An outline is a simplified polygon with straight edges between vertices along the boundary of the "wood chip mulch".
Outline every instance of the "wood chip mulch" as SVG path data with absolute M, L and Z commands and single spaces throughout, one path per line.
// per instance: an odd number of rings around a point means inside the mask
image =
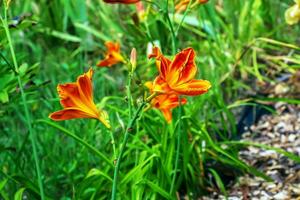
M 300 164 L 280 154 L 273 150 L 268 150 L 250 146 L 240 152 L 240 158 L 252 166 L 263 172 L 274 180 L 273 182 L 268 182 L 261 178 L 250 175 L 246 175 L 239 178 L 237 182 L 232 187 L 228 189 L 228 200 L 235 200 L 300 200 Z M 249 127 L 248 131 L 243 134 L 242 141 L 246 141 L 251 142 L 268 145 L 269 146 L 281 148 L 298 156 L 300 156 L 300 106 L 289 105 L 281 103 L 277 103 L 275 107 L 278 113 L 274 115 L 266 115 L 262 117 L 258 123 Z M 226 199 L 222 194 L 213 193 L 211 196 L 202 198 L 204 200 L 217 199 Z

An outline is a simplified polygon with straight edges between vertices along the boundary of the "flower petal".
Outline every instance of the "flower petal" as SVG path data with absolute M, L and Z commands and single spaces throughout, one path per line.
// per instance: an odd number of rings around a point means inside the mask
M 166 76 L 169 72 L 169 67 L 171 63 L 171 62 L 168 58 L 164 57 L 159 48 L 158 47 L 154 47 L 153 49 L 153 53 L 148 56 L 148 58 L 155 58 L 156 60 L 156 65 L 160 74 L 160 75 L 162 79 L 166 79 Z
M 171 110 L 176 107 L 180 105 L 179 102 L 179 98 L 177 95 L 173 95 L 161 94 L 163 95 L 159 95 L 152 100 L 152 103 L 153 107 L 160 109 L 168 123 L 170 123 L 172 119 L 172 114 Z M 187 100 L 184 98 L 182 98 L 181 101 L 181 105 L 186 104 Z
M 97 65 L 99 67 L 111 67 L 113 65 L 119 63 L 114 60 L 109 58 L 107 58 L 103 60 L 98 62 Z
M 206 80 L 192 80 L 192 81 L 180 85 L 176 85 L 176 87 L 171 88 L 177 92 L 177 94 L 184 95 L 188 95 L 193 96 L 202 94 L 207 92 L 208 90 L 211 86 L 210 82 Z
M 169 94 L 174 93 L 170 88 L 163 78 L 161 76 L 157 76 L 154 81 L 152 87 L 152 91 L 155 92 L 161 93 L 165 93 Z
M 109 41 L 105 43 L 107 50 L 106 54 L 105 59 L 102 60 L 97 63 L 97 66 L 100 67 L 104 67 L 108 66 L 109 67 L 120 62 L 125 62 L 125 60 L 120 53 L 120 44 L 118 43 L 114 43 L 110 41 Z
M 70 107 L 76 107 L 80 105 L 81 104 L 80 95 L 78 89 L 78 87 L 76 83 L 68 83 L 64 84 L 58 84 L 57 89 L 57 91 L 61 100 L 60 101 L 61 105 L 65 108 Z
M 85 104 L 86 103 L 90 103 L 93 102 L 93 88 L 91 80 L 91 78 L 93 74 L 93 70 L 91 68 L 88 72 L 83 75 L 79 76 L 77 80 L 78 89 L 80 96 L 80 98 L 86 100 Z
M 187 82 L 191 80 L 195 77 L 197 70 L 194 59 L 195 59 L 195 51 L 191 48 L 186 48 L 176 55 L 172 63 L 171 62 L 170 70 L 167 76 L 166 80 L 170 86 L 179 84 Z
M 169 124 L 172 120 L 172 113 L 170 109 L 162 109 L 161 112 L 162 112 L 164 117 Z
M 70 108 L 66 108 L 63 110 L 57 111 L 53 113 L 52 112 L 49 116 L 52 120 L 59 121 L 72 119 L 79 118 L 96 118 L 97 120 L 97 116 L 93 116 L 88 113 L 85 112 L 77 108 L 72 107 Z
M 92 79 L 92 77 L 94 73 L 94 71 L 91 67 L 88 72 L 85 73 L 88 77 L 91 81 Z
M 106 41 L 108 42 L 105 42 L 105 46 L 106 46 L 108 52 L 115 51 L 119 51 L 120 49 L 120 44 L 119 43 L 115 43 L 110 41 Z
M 116 3 L 127 4 L 131 4 L 139 2 L 141 0 L 104 0 L 104 2 L 108 3 L 112 3 L 112 4 Z
M 159 108 L 162 109 L 172 109 L 178 106 L 179 106 L 179 99 L 178 95 L 159 95 L 157 101 L 159 101 L 160 105 Z M 186 104 L 187 100 L 185 98 L 181 98 L 181 105 Z

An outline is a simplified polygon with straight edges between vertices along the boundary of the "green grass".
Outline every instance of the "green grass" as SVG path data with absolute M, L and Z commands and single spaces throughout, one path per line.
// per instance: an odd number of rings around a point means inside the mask
M 159 41 L 163 53 L 171 57 L 177 52 L 186 47 L 193 47 L 197 53 L 198 78 L 206 79 L 212 83 L 212 87 L 208 93 L 197 97 L 188 97 L 188 104 L 173 110 L 173 120 L 171 124 L 167 124 L 159 110 L 151 109 L 139 116 L 129 137 L 123 156 L 118 182 L 118 199 L 176 199 L 176 193 L 171 191 L 175 166 L 178 129 L 181 133 L 178 172 L 174 180 L 174 190 L 193 199 L 208 193 L 210 187 L 226 195 L 226 180 L 224 176 L 227 172 L 236 171 L 231 175 L 233 180 L 243 173 L 249 173 L 269 179 L 267 176 L 238 159 L 238 152 L 241 146 L 252 145 L 277 151 L 294 160 L 299 161 L 298 157 L 277 149 L 257 144 L 241 143 L 232 140 L 237 133 L 236 127 L 239 117 L 236 113 L 245 105 L 251 105 L 256 102 L 272 102 L 283 101 L 299 105 L 298 99 L 254 95 L 259 91 L 257 80 L 270 84 L 276 83 L 276 77 L 283 73 L 295 73 L 300 67 L 298 41 L 299 25 L 289 26 L 284 21 L 284 11 L 292 5 L 294 1 L 250 0 L 211 1 L 204 5 L 195 7 L 178 15 L 173 15 L 173 1 L 169 2 L 169 16 L 166 11 L 166 1 L 154 0 L 155 4 L 144 3 L 149 17 L 143 22 L 134 21 L 136 12 L 134 5 L 109 5 L 99 1 L 87 1 L 82 0 L 66 1 L 61 0 L 41 1 L 24 0 L 11 2 L 7 15 L 8 24 L 16 23 L 15 27 L 9 27 L 11 42 L 7 41 L 6 22 L 0 24 L 0 193 L 0 199 L 21 199 L 22 194 L 30 199 L 41 199 L 44 191 L 46 199 L 109 199 L 111 195 L 114 169 L 114 158 L 119 154 L 126 126 L 130 120 L 130 109 L 135 112 L 147 91 L 143 84 L 154 79 L 157 74 L 155 63 L 147 58 L 146 52 L 148 43 Z M 58 83 L 72 82 L 91 66 L 95 69 L 94 82 L 94 100 L 109 113 L 116 150 L 115 154 L 111 135 L 104 126 L 95 120 L 86 119 L 55 122 L 48 120 L 49 113 L 61 109 L 56 88 Z M 95 63 L 103 57 L 104 45 L 107 40 L 120 41 L 122 52 L 128 59 L 133 46 L 137 49 L 138 58 L 136 70 L 132 77 L 130 92 L 132 103 L 129 108 L 127 99 L 129 92 L 126 87 L 128 80 L 127 66 L 119 64 L 109 68 L 97 68 Z M 24 16 L 22 21 L 17 22 L 12 19 L 17 16 Z M 1 16 L 5 21 L 4 7 L 1 5 Z M 33 148 L 36 144 L 36 154 Z M 226 144 L 227 148 L 221 148 Z

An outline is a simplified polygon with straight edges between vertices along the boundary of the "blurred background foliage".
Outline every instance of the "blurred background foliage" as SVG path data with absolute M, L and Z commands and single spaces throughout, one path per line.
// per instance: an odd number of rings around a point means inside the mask
M 138 54 L 138 63 L 134 78 L 132 90 L 135 105 L 140 101 L 146 91 L 143 84 L 156 76 L 157 72 L 154 62 L 147 59 L 147 45 L 152 42 L 159 43 L 164 54 L 172 57 L 172 41 L 170 28 L 166 18 L 166 1 L 152 1 L 156 4 L 144 3 L 147 15 L 144 19 L 138 17 L 135 6 L 109 5 L 100 1 L 66 0 L 25 0 L 11 2 L 8 12 L 8 22 L 17 59 L 20 67 L 18 73 L 21 78 L 32 120 L 46 199 L 109 199 L 111 189 L 114 157 L 109 132 L 95 120 L 76 120 L 54 123 L 48 120 L 48 114 L 60 108 L 56 87 L 58 83 L 72 82 L 90 66 L 94 66 L 102 57 L 105 50 L 104 42 L 110 40 L 120 42 L 123 55 L 128 57 L 132 48 L 136 47 Z M 240 174 L 251 173 L 269 180 L 267 176 L 238 159 L 238 151 L 242 146 L 224 144 L 224 142 L 238 139 L 243 130 L 243 126 L 255 122 L 255 112 L 258 105 L 272 113 L 272 102 L 283 101 L 299 105 L 299 68 L 300 64 L 299 43 L 299 25 L 289 26 L 284 22 L 284 12 L 294 1 L 250 0 L 210 0 L 208 4 L 196 6 L 188 12 L 180 26 L 184 13 L 174 13 L 172 0 L 169 4 L 169 16 L 175 28 L 179 27 L 176 38 L 177 52 L 186 47 L 193 47 L 197 53 L 198 78 L 209 80 L 213 86 L 208 93 L 198 97 L 188 98 L 188 104 L 183 107 L 183 133 L 180 163 L 181 172 L 175 186 L 179 196 L 188 196 L 192 199 L 213 191 L 226 192 L 226 187 L 234 181 Z M 178 119 L 178 109 L 174 109 L 173 123 L 168 125 L 159 111 L 151 110 L 145 112 L 136 125 L 135 133 L 131 135 L 121 168 L 119 187 L 119 199 L 175 199 L 174 195 L 169 193 L 173 173 Z M 0 191 L 1 199 L 21 198 L 25 194 L 28 199 L 39 199 L 40 195 L 28 132 L 22 106 L 21 96 L 3 24 L 0 27 L 0 136 Z M 120 144 L 128 118 L 126 96 L 127 67 L 120 64 L 109 68 L 94 68 L 96 72 L 94 78 L 94 99 L 109 112 L 116 143 Z M 73 138 L 77 136 L 105 155 L 112 162 L 108 163 Z M 245 121 L 249 114 L 252 119 Z M 3 5 L 0 14 L 3 16 Z

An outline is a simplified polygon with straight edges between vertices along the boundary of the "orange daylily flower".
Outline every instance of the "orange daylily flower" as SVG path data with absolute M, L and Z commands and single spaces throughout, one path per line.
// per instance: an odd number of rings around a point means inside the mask
M 89 68 L 89 71 L 78 77 L 76 82 L 63 84 L 58 84 L 57 89 L 60 98 L 60 102 L 64 109 L 55 112 L 50 114 L 49 116 L 52 120 L 59 121 L 72 119 L 79 118 L 92 118 L 97 119 L 101 122 L 108 128 L 110 128 L 109 120 L 108 122 L 107 117 L 107 113 L 102 110 L 98 110 L 93 100 L 93 89 L 92 80 L 93 70 Z
M 157 67 L 159 71 L 159 76 L 157 76 L 153 83 L 153 92 L 163 93 L 167 94 L 186 95 L 193 96 L 202 94 L 207 92 L 211 85 L 209 81 L 205 80 L 198 80 L 194 79 L 195 75 L 196 75 L 197 69 L 195 62 L 195 51 L 191 48 L 187 48 L 176 54 L 172 61 L 165 57 L 160 51 L 158 47 L 153 47 L 153 53 L 149 55 L 149 58 L 155 58 Z
M 105 59 L 102 60 L 98 62 L 97 66 L 99 67 L 103 67 L 107 66 L 109 67 L 120 62 L 125 62 L 125 60 L 120 53 L 120 44 L 118 43 L 114 43 L 109 41 L 105 43 L 107 50 L 106 54 Z
M 180 105 L 179 100 L 179 96 L 174 94 L 160 94 L 152 99 L 151 102 L 151 106 L 158 109 L 162 112 L 164 117 L 169 124 L 172 120 L 172 109 Z M 149 88 L 152 93 L 153 91 L 153 83 L 151 82 L 147 82 L 146 81 L 145 86 Z M 187 103 L 187 101 L 185 98 L 181 98 L 181 105 L 183 105 Z
M 190 1 L 191 0 L 181 0 L 175 5 L 175 9 L 177 13 L 181 12 L 185 10 L 186 10 L 187 7 Z
M 175 5 L 175 9 L 177 13 L 181 12 L 187 9 L 188 6 L 190 2 L 190 0 L 179 0 L 177 4 Z M 208 0 L 196 0 L 192 5 L 191 7 L 193 7 L 197 5 L 198 4 L 204 4 L 208 2 Z
M 141 0 L 104 0 L 104 2 L 108 3 L 112 3 L 112 4 L 116 3 L 125 4 L 133 4 L 138 2 Z
M 198 0 L 197 3 L 199 4 L 203 4 L 208 2 L 210 0 Z

